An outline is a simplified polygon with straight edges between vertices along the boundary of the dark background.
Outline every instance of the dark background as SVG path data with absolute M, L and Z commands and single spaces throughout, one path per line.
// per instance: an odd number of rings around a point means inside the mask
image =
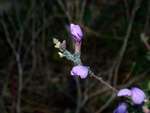
M 52 39 L 55 37 L 61 41 L 66 40 L 67 44 L 67 48 L 72 54 L 74 51 L 75 42 L 70 33 L 69 27 L 71 22 L 80 25 L 83 31 L 82 51 L 81 58 L 84 65 L 89 66 L 96 75 L 102 78 L 110 84 L 118 89 L 125 88 L 138 87 L 146 91 L 150 90 L 149 78 L 150 70 L 149 54 L 148 52 L 150 49 L 148 45 L 150 33 L 150 0 L 0 0 L 0 113 L 112 113 L 113 111 L 124 99 L 117 98 L 116 93 L 111 90 L 106 86 L 105 86 L 92 77 L 89 76 L 85 79 L 76 78 L 71 76 L 70 74 L 73 64 L 64 58 L 60 58 L 57 52 L 59 51 L 54 46 Z M 147 36 L 147 40 L 141 37 L 142 32 Z

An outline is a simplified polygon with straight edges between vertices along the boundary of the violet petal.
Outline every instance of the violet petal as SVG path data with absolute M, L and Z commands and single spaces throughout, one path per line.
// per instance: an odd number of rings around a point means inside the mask
M 132 95 L 132 101 L 136 104 L 142 104 L 144 100 L 146 97 L 145 93 L 140 89 L 135 87 L 131 89 Z
M 77 76 L 78 75 L 83 79 L 87 77 L 88 73 L 88 67 L 86 66 L 74 66 L 71 71 L 71 75 L 73 76 Z
M 125 105 L 121 104 L 112 112 L 115 113 L 128 113 L 127 108 Z
M 131 96 L 131 90 L 130 90 L 126 88 L 125 89 L 121 89 L 118 93 L 117 95 L 118 97 Z
M 82 31 L 79 25 L 74 25 L 72 22 L 70 25 L 70 31 L 74 39 L 80 42 L 81 41 L 83 36 Z

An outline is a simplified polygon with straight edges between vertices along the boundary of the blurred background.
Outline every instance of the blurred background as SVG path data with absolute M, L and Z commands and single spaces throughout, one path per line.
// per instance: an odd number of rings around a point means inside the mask
M 95 78 L 89 76 L 85 79 L 81 79 L 78 77 L 73 77 L 69 74 L 74 64 L 64 58 L 60 58 L 57 52 L 59 51 L 54 46 L 52 39 L 55 37 L 61 41 L 66 40 L 67 44 L 67 49 L 73 54 L 75 42 L 70 33 L 70 23 L 74 23 L 80 25 L 83 31 L 82 51 L 81 58 L 84 65 L 89 66 L 94 73 L 113 86 L 118 89 L 125 88 L 138 87 L 146 91 L 150 91 L 150 54 L 149 52 L 150 48 L 149 44 L 150 28 L 150 0 L 0 0 L 0 113 L 113 113 L 113 110 L 125 99 L 117 98 L 116 93 L 111 90 L 106 86 L 97 81 Z

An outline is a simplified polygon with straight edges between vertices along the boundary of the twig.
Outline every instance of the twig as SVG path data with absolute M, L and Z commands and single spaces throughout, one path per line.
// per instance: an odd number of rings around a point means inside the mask
M 30 80 L 31 80 L 36 67 L 36 63 L 37 59 L 35 51 L 35 43 L 36 35 L 38 31 L 38 29 L 36 33 L 35 31 L 35 28 L 36 16 L 34 16 L 33 18 L 32 27 L 32 31 L 31 29 L 32 34 L 32 38 L 31 43 L 29 47 L 30 48 L 27 48 L 25 55 L 28 55 L 29 49 L 33 48 L 32 49 L 31 51 L 30 49 L 32 56 L 32 60 L 33 58 L 32 62 L 32 66 L 29 76 L 24 83 L 25 86 Z
M 103 80 L 97 76 L 93 73 L 91 73 L 91 76 L 95 78 L 101 82 L 103 84 L 107 86 L 111 89 L 116 92 L 118 92 L 118 90 L 113 87 Z
M 75 77 L 75 80 L 77 85 L 77 92 L 78 92 L 78 103 L 77 102 L 76 113 L 79 113 L 80 112 L 80 108 L 81 108 L 81 98 L 82 98 L 81 85 L 80 85 L 79 77 Z M 79 43 L 76 41 L 76 46 L 79 46 L 79 48 L 77 49 L 79 51 L 77 52 L 78 57 L 80 57 L 81 48 L 80 47 L 81 47 L 81 45 L 78 45 Z M 81 43 L 80 43 L 81 44 Z M 77 48 L 77 47 L 76 47 Z M 75 50 L 76 51 L 76 50 Z
M 86 26 L 82 24 L 79 25 L 84 29 L 86 33 L 89 33 L 97 37 L 102 38 L 110 39 L 122 41 L 124 40 L 120 37 L 118 38 L 119 37 L 115 38 L 117 37 L 110 38 L 109 34 L 107 37 L 107 35 L 103 35 L 100 33 L 93 30 L 87 26 Z
M 137 77 L 133 77 L 128 83 L 122 85 L 118 85 L 117 88 L 120 89 L 125 88 L 126 86 L 126 88 L 131 86 L 133 83 L 138 82 L 138 81 L 143 79 L 148 73 L 149 71 L 150 73 L 150 68 L 147 68 L 149 69 L 145 69 L 147 70 L 143 72 Z
M 92 93 L 85 96 L 82 102 L 81 106 L 83 107 L 89 99 L 90 99 L 96 96 L 106 92 L 106 91 L 111 90 L 109 88 L 105 87 L 104 88 L 95 92 L 92 92 Z
M 19 82 L 18 87 L 19 85 L 18 90 L 18 96 L 17 101 L 16 105 L 17 103 L 16 107 L 17 113 L 21 113 L 21 94 L 22 96 L 21 92 L 22 94 L 23 84 L 23 70 L 22 65 L 20 59 L 21 55 L 20 57 L 21 53 L 21 50 L 23 42 L 23 34 L 24 32 L 23 27 L 21 23 L 19 12 L 18 4 L 15 0 L 15 4 L 16 16 L 19 28 L 20 34 L 18 47 L 16 55 L 16 59 L 18 67 L 19 78 Z
M 19 42 L 17 50 L 16 50 L 14 45 L 11 40 L 9 34 L 5 21 L 2 19 L 2 21 L 1 19 L 2 23 L 6 37 L 6 39 L 13 52 L 14 55 L 17 63 L 19 76 L 18 87 L 19 85 L 18 90 L 18 95 L 16 107 L 17 113 L 20 113 L 21 111 L 20 107 L 21 103 L 21 94 L 23 87 L 22 88 L 23 74 L 23 70 L 22 65 L 20 59 L 20 54 L 23 41 L 23 29 L 21 24 L 20 19 L 19 13 L 17 8 L 19 7 L 16 6 L 16 14 L 17 20 L 19 27 L 20 33 Z M 16 5 L 18 4 L 14 4 Z
M 115 70 L 117 59 L 116 57 L 116 59 L 113 63 L 110 69 L 109 70 L 108 79 L 108 83 L 111 84 L 112 79 L 114 70 Z
M 69 12 L 68 13 L 68 9 L 67 11 L 64 5 L 61 0 L 57 0 L 57 1 L 66 15 L 70 23 L 71 21 L 72 20 Z
M 2 18 L 2 24 L 5 32 L 6 38 L 6 39 L 12 50 L 17 62 L 18 67 L 19 79 L 19 83 L 18 94 L 17 105 L 16 110 L 17 108 L 17 113 L 20 113 L 20 102 L 21 98 L 22 84 L 22 79 L 23 73 L 22 66 L 20 60 L 20 55 L 15 49 L 13 44 L 10 39 L 8 30 L 4 21 L 3 20 Z
M 116 98 L 116 94 L 114 93 L 109 99 L 100 109 L 96 111 L 96 113 L 100 113 L 109 106 L 112 101 Z
M 126 8 L 126 14 L 128 21 L 130 19 L 129 10 L 129 6 L 127 2 L 127 0 L 123 0 L 124 3 Z
M 144 34 L 146 34 L 147 33 L 149 29 L 148 29 L 150 17 L 150 0 L 147 0 L 148 4 L 147 11 L 147 15 L 145 25 L 144 30 Z
M 148 69 L 147 70 L 143 72 L 137 77 L 132 78 L 128 83 L 120 85 L 117 86 L 117 89 L 128 88 L 129 87 L 136 82 L 138 82 L 138 81 L 143 79 L 150 70 L 150 68 Z M 96 92 L 92 92 L 91 94 L 86 95 L 82 102 L 82 105 L 81 103 L 82 107 L 83 107 L 88 100 L 96 96 L 106 92 L 111 90 L 109 89 L 111 88 L 105 87 L 103 88 L 100 89 L 102 90 L 97 90 Z
M 82 95 L 81 91 L 81 87 L 79 79 L 79 77 L 75 77 L 75 79 L 77 87 L 77 92 L 78 96 L 77 99 L 78 97 L 77 102 L 76 112 L 74 113 L 79 113 L 80 112 L 81 104 L 81 96 L 82 98 L 81 94 Z
M 132 72 L 136 64 L 136 62 L 133 62 L 132 66 L 129 72 L 126 76 L 123 81 L 123 83 L 128 79 Z
M 80 15 L 79 11 L 80 13 L 79 6 L 79 0 L 75 0 L 75 7 L 76 5 L 75 9 L 76 13 L 75 15 L 77 20 L 79 19 L 79 13 Z
M 80 23 L 82 23 L 85 10 L 85 8 L 87 0 L 83 0 L 80 12 Z
M 5 22 L 2 17 L 1 22 L 3 26 L 4 32 L 6 36 L 6 40 L 9 45 L 13 51 L 14 56 L 16 53 L 15 47 L 10 38 L 9 33 Z
M 130 37 L 132 27 L 136 12 L 138 11 L 141 1 L 142 0 L 136 0 L 135 5 L 134 3 L 134 7 L 132 11 L 130 20 L 127 31 L 126 36 L 125 38 L 121 49 L 119 55 L 116 66 L 116 69 L 114 73 L 114 83 L 113 84 L 115 88 L 117 84 L 118 74 L 119 68 L 123 58 L 127 45 L 129 37 Z

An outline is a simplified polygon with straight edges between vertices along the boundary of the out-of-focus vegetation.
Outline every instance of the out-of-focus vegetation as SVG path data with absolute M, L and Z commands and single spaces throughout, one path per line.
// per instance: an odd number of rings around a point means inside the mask
M 110 84 L 118 89 L 125 88 L 129 88 L 135 86 L 142 88 L 146 91 L 150 90 L 150 82 L 149 78 L 150 65 L 148 53 L 149 49 L 147 45 L 149 41 L 150 31 L 150 0 L 1 0 L 0 3 L 0 78 L 0 113 L 79 113 L 111 113 L 118 105 L 122 100 L 117 98 L 115 93 L 105 86 L 90 76 L 77 82 L 75 78 L 70 76 L 70 71 L 73 65 L 73 64 L 63 58 L 60 58 L 52 42 L 52 38 L 55 37 L 62 41 L 62 40 L 66 40 L 67 44 L 67 49 L 73 52 L 75 43 L 70 34 L 69 27 L 70 23 L 80 24 L 83 31 L 82 53 L 81 58 L 84 65 L 90 66 L 94 73 L 101 77 Z M 143 32 L 148 38 L 147 40 L 141 40 L 140 36 Z M 147 96 L 150 94 L 147 92 Z

